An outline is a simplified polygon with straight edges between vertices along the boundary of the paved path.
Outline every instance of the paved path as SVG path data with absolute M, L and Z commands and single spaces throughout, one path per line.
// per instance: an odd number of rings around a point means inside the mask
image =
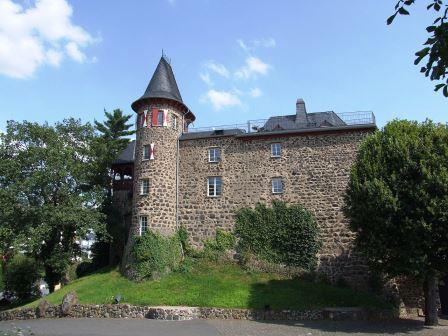
M 13 326 L 11 322 L 0 322 L 0 335 L 2 335 L 1 331 L 10 330 L 15 327 L 30 328 L 36 336 L 143 336 L 194 336 L 235 335 L 266 336 L 270 335 L 319 336 L 371 336 L 382 335 L 405 336 L 437 336 L 448 335 L 448 320 L 441 320 L 442 326 L 434 328 L 423 328 L 422 321 L 406 320 L 391 322 L 340 322 L 328 321 L 306 322 L 264 322 L 233 320 L 204 320 L 182 321 L 166 321 L 130 319 L 43 319 L 41 320 L 16 321 Z M 30 335 L 25 330 L 24 335 Z

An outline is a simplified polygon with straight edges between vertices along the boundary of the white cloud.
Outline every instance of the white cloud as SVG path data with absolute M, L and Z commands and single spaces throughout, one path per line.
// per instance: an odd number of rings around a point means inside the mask
M 256 77 L 258 75 L 266 75 L 271 66 L 269 64 L 265 63 L 258 58 L 253 56 L 251 56 L 246 59 L 246 64 L 238 70 L 235 73 L 235 77 L 238 79 L 248 79 L 252 77 Z
M 218 63 L 214 61 L 208 61 L 205 65 L 206 68 L 226 78 L 228 78 L 230 73 L 229 72 L 227 68 L 222 64 Z
M 32 76 L 39 67 L 45 64 L 58 67 L 65 55 L 78 62 L 84 62 L 87 58 L 82 49 L 90 44 L 94 43 L 95 39 L 82 27 L 74 25 L 71 21 L 73 10 L 66 0 L 37 0 L 32 2 L 30 6 L 25 7 L 11 0 L 0 0 L 0 74 L 15 78 L 26 78 Z
M 238 45 L 244 50 L 248 52 L 260 47 L 265 48 L 272 48 L 276 46 L 276 40 L 271 37 L 269 38 L 256 39 L 249 42 L 246 42 L 242 39 L 237 39 L 237 40 Z
M 76 43 L 72 42 L 68 42 L 65 47 L 68 55 L 74 60 L 77 62 L 81 63 L 85 61 L 86 57 L 85 54 L 80 51 L 79 47 Z
M 215 110 L 220 110 L 224 108 L 235 106 L 239 106 L 243 105 L 237 95 L 231 92 L 223 91 L 219 91 L 211 89 L 202 97 L 201 102 L 210 102 Z
M 204 83 L 205 83 L 210 86 L 213 86 L 214 84 L 210 77 L 210 74 L 208 73 L 200 73 L 199 75 L 202 81 L 203 79 Z
M 249 93 L 249 95 L 253 98 L 257 98 L 261 96 L 262 95 L 262 91 L 258 88 L 252 88 Z

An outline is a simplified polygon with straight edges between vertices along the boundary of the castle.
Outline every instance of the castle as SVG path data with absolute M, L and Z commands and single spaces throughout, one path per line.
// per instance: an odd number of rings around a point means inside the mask
M 203 240 L 214 236 L 217 228 L 233 229 L 235 211 L 242 207 L 253 206 L 258 202 L 269 203 L 273 200 L 282 200 L 291 203 L 300 203 L 313 212 L 319 224 L 323 246 L 319 254 L 319 270 L 335 281 L 342 278 L 354 284 L 366 277 L 366 267 L 362 260 L 352 248 L 354 235 L 348 228 L 348 222 L 343 214 L 344 194 L 359 145 L 365 136 L 376 130 L 375 118 L 372 112 L 358 112 L 338 114 L 332 111 L 313 113 L 307 113 L 305 102 L 301 99 L 297 99 L 295 114 L 271 117 L 266 120 L 251 121 L 246 124 L 206 129 L 195 129 L 190 127 L 195 120 L 195 116 L 182 99 L 170 63 L 162 57 L 144 94 L 131 105 L 136 114 L 136 140 L 132 141 L 113 166 L 116 177 L 114 184 L 114 201 L 120 206 L 122 225 L 129 233 L 126 244 L 125 254 L 129 253 L 134 237 L 150 229 L 166 234 L 173 234 L 182 225 L 188 230 L 192 245 L 200 247 Z

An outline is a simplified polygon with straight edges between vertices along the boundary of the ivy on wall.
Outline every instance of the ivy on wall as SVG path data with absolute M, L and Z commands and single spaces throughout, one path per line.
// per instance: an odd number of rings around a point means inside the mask
M 243 253 L 253 254 L 260 259 L 270 262 L 282 264 L 289 266 L 301 267 L 306 270 L 314 270 L 317 264 L 317 254 L 322 244 L 318 238 L 319 232 L 317 224 L 315 219 L 311 212 L 299 204 L 289 205 L 284 202 L 278 201 L 272 201 L 272 207 L 268 207 L 266 204 L 258 203 L 254 209 L 250 208 L 244 208 L 239 210 L 236 214 L 235 234 L 239 238 L 238 245 L 239 250 Z

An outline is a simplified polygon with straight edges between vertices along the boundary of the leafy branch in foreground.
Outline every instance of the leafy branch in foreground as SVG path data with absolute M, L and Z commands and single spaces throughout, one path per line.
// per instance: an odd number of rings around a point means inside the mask
M 429 34 L 429 36 L 424 44 L 424 48 L 415 53 L 416 57 L 414 64 L 417 65 L 424 59 L 426 59 L 426 65 L 422 66 L 420 70 L 427 77 L 432 81 L 439 81 L 440 83 L 436 84 L 435 91 L 441 91 L 445 97 L 448 97 L 448 21 L 448 4 L 442 0 L 430 0 L 426 10 L 432 10 L 436 15 L 434 21 L 425 29 Z M 395 6 L 395 13 L 387 19 L 387 25 L 391 25 L 397 15 L 409 15 L 409 7 L 415 4 L 415 0 L 399 0 Z

